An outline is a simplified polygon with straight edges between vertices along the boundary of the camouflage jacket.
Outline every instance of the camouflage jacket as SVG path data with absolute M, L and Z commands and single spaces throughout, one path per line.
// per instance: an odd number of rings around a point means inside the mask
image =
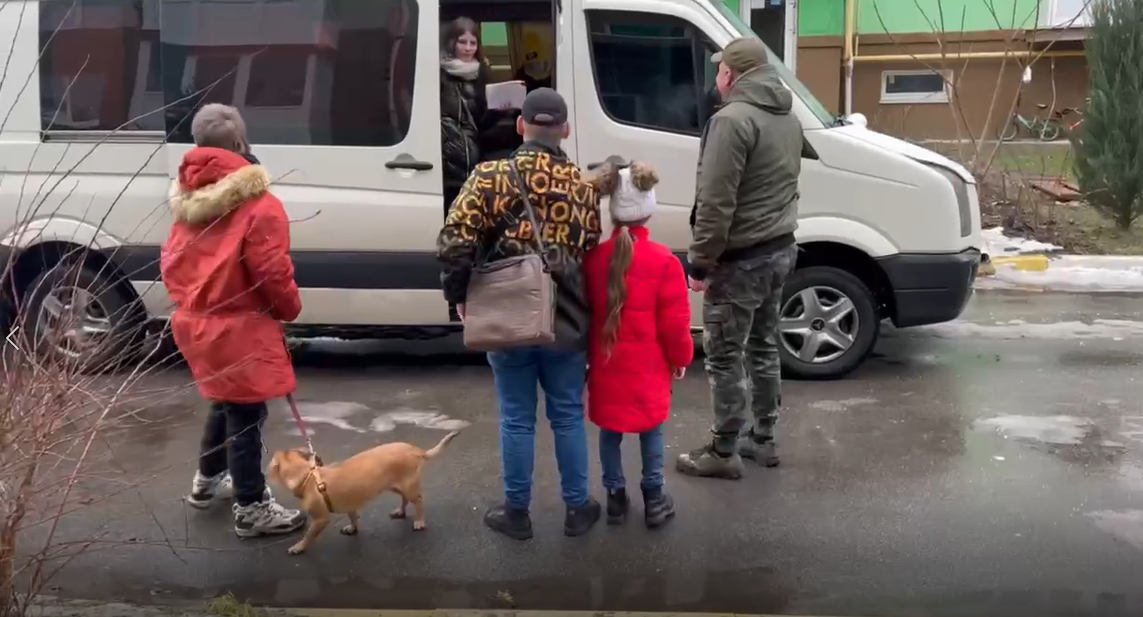
M 562 347 L 582 349 L 586 340 L 589 312 L 585 298 L 580 263 L 586 252 L 598 244 L 601 232 L 599 192 L 561 150 L 554 150 L 535 142 L 528 142 L 512 153 L 521 179 L 528 188 L 548 261 L 558 288 L 556 322 L 557 343 Z M 489 262 L 508 257 L 535 252 L 532 229 L 509 175 L 509 159 L 478 163 L 453 202 L 437 241 L 438 258 L 442 265 L 441 283 L 446 300 L 452 303 L 465 303 L 470 276 L 478 260 Z

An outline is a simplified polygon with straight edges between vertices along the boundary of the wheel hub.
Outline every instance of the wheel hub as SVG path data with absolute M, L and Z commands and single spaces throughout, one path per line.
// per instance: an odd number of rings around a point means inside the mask
M 779 339 L 787 353 L 803 362 L 814 364 L 823 364 L 837 360 L 847 353 L 854 345 L 861 325 L 855 305 L 849 297 L 838 289 L 828 286 L 812 286 L 798 292 L 783 304 L 779 324 Z

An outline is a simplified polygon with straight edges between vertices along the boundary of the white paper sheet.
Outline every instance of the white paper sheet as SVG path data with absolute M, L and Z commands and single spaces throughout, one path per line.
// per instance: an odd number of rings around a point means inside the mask
M 500 109 L 505 108 L 520 109 L 527 93 L 526 88 L 523 81 L 517 80 L 488 84 L 486 88 L 487 102 L 489 109 Z

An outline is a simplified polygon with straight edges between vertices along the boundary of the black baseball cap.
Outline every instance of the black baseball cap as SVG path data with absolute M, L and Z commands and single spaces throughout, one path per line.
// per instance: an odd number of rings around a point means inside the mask
M 566 103 L 561 95 L 552 88 L 542 87 L 528 93 L 522 105 L 521 116 L 525 123 L 540 126 L 560 126 L 566 123 L 568 118 L 568 112 Z

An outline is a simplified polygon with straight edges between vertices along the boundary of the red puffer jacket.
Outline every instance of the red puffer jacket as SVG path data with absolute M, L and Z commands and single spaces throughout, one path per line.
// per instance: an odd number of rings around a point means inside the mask
M 625 278 L 627 293 L 622 309 L 616 340 L 608 356 L 604 348 L 602 332 L 607 316 L 608 272 L 618 229 L 613 230 L 612 237 L 589 252 L 585 257 L 583 267 L 588 299 L 591 307 L 591 336 L 589 344 L 588 417 L 601 428 L 624 433 L 640 433 L 656 427 L 667 419 L 670 406 L 673 368 L 688 366 L 693 361 L 694 345 L 690 330 L 690 312 L 685 275 L 681 263 L 666 246 L 649 239 L 648 230 L 642 226 L 629 228 L 634 240 L 633 258 Z
M 302 309 L 290 254 L 289 222 L 281 202 L 269 192 L 270 178 L 265 169 L 228 150 L 200 147 L 187 151 L 180 166 L 178 180 L 172 188 L 171 207 L 175 220 L 161 254 L 161 277 L 175 308 L 170 321 L 173 337 L 190 368 L 202 395 L 209 400 L 252 404 L 284 396 L 295 389 L 295 379 L 280 322 L 295 320 Z

